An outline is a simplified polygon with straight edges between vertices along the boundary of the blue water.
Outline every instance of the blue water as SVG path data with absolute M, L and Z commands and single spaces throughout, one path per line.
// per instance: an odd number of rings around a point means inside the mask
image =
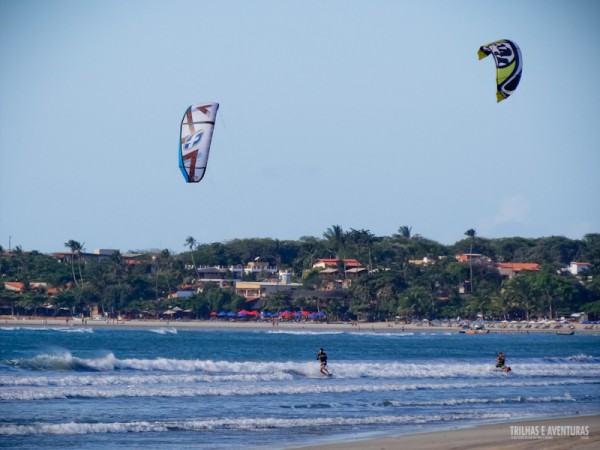
M 600 336 L 587 335 L 515 334 L 468 335 L 456 333 L 415 333 L 331 332 L 268 330 L 249 331 L 180 329 L 166 327 L 154 329 L 30 328 L 0 328 L 0 447 L 84 449 L 126 448 L 279 449 L 344 439 L 407 433 L 523 419 L 600 414 Z M 326 349 L 333 378 L 322 377 L 315 356 L 320 346 Z M 500 373 L 494 368 L 497 351 L 504 351 L 512 373 Z

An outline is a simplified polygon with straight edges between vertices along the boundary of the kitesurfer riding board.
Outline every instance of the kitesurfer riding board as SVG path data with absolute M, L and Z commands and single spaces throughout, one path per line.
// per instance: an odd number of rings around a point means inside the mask
M 320 348 L 320 350 L 316 357 L 317 360 L 320 360 L 321 364 L 320 365 L 320 372 L 324 375 L 331 378 L 332 374 L 328 371 L 327 366 L 327 356 L 323 348 Z

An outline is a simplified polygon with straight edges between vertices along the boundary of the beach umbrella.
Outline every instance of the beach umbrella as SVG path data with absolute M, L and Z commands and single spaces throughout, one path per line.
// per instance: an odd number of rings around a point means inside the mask
M 217 316 L 220 317 L 226 317 L 227 315 L 228 314 L 224 311 L 222 311 L 218 313 Z
M 217 312 L 215 311 L 214 311 L 209 314 L 212 316 L 217 316 Z
M 267 311 L 263 311 L 262 313 L 261 311 L 261 316 L 266 317 L 271 317 L 271 313 Z
M 162 313 L 164 315 L 171 315 L 176 314 L 176 312 L 172 310 L 168 310 Z
M 236 315 L 236 314 L 232 312 L 228 312 L 230 313 L 227 313 L 227 317 L 235 317 Z

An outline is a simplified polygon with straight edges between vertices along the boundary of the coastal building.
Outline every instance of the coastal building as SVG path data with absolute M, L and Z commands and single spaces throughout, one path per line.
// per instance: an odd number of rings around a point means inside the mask
M 582 273 L 583 272 L 589 270 L 592 266 L 592 264 L 585 262 L 571 262 L 568 269 L 571 274 L 575 276 L 581 275 Z
M 464 254 L 457 255 L 456 258 L 458 262 L 470 262 L 468 261 L 479 263 L 491 263 L 491 258 L 488 257 L 481 254 L 475 253 L 462 253 Z
M 113 249 L 94 249 L 91 253 L 83 252 L 54 252 L 49 255 L 61 263 L 70 263 L 79 259 L 84 262 L 91 261 L 109 261 L 113 255 L 120 253 L 119 250 Z M 122 253 L 120 256 L 125 265 L 133 265 L 142 263 L 141 258 L 145 255 L 141 253 Z
M 26 288 L 26 284 L 22 282 L 18 282 L 4 282 L 4 288 L 9 291 L 18 293 L 22 293 Z M 44 282 L 29 282 L 29 289 L 34 291 L 38 291 L 42 290 L 48 292 L 50 288 L 49 289 L 48 283 Z
M 345 267 L 347 269 L 345 270 L 362 267 L 362 265 L 355 259 L 324 258 L 319 258 L 314 261 L 312 265 L 313 269 L 320 269 L 324 270 L 333 268 L 337 268 L 341 266 Z
M 240 264 L 227 266 L 215 265 L 211 266 L 207 265 L 202 265 L 196 266 L 197 275 L 200 281 L 216 281 L 228 279 L 241 280 L 245 277 L 254 276 L 262 276 L 266 277 L 278 274 L 279 270 L 277 266 L 272 265 L 267 261 L 254 260 L 244 265 Z M 187 264 L 186 269 L 193 270 L 193 266 Z
M 355 259 L 324 258 L 320 258 L 313 261 L 312 270 L 317 270 L 322 280 L 326 282 L 323 289 L 329 291 L 348 288 L 351 284 L 352 280 L 360 276 L 368 274 L 368 269 L 364 267 Z
M 499 272 L 502 277 L 508 279 L 512 278 L 518 274 L 523 271 L 540 271 L 540 265 L 535 263 L 495 263 L 494 266 Z

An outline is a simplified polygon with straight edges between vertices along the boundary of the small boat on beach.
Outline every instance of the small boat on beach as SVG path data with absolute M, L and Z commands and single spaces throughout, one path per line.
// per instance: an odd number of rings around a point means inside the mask
M 556 334 L 559 335 L 574 335 L 575 331 L 574 329 L 570 328 L 568 329 L 561 329 L 557 330 Z
M 475 334 L 488 334 L 490 330 L 486 329 L 467 329 L 465 330 L 459 330 L 459 333 L 472 335 Z
M 488 334 L 489 330 L 484 328 L 483 324 L 479 323 L 472 324 L 468 323 L 463 323 L 462 325 L 461 323 L 461 328 L 459 329 L 459 333 L 472 335 L 473 334 Z

